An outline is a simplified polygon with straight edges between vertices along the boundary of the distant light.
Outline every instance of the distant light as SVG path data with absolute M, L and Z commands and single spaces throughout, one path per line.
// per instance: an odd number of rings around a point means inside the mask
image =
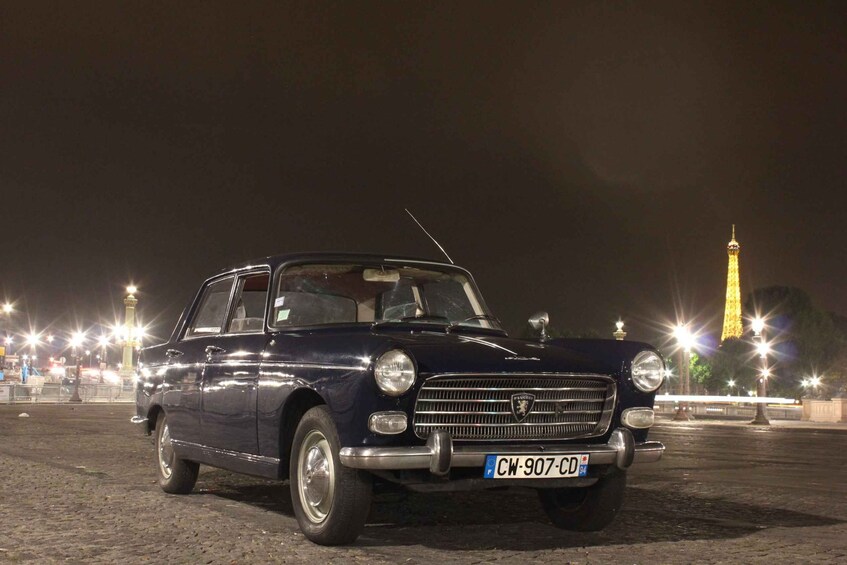
M 84 332 L 75 332 L 70 339 L 69 344 L 73 347 L 79 347 L 84 342 L 86 337 Z
M 7 302 L 3 306 L 3 312 L 7 314 L 10 314 L 14 309 L 12 304 Z
M 11 336 L 7 336 L 5 339 L 5 343 L 6 345 L 10 345 L 13 343 L 13 339 Z
M 54 336 L 51 334 L 49 334 L 46 338 L 46 340 L 48 343 L 52 343 L 54 340 Z
M 126 287 L 126 289 L 127 293 L 131 295 L 135 294 L 137 291 L 137 287 L 134 285 L 130 285 Z
M 696 346 L 696 342 L 695 338 L 687 327 L 681 324 L 679 324 L 674 331 L 674 335 L 680 347 L 684 349 L 687 352 Z
M 759 335 L 763 331 L 765 326 L 765 322 L 762 317 L 756 316 L 752 321 L 752 328 L 755 334 Z
M 821 385 L 821 378 L 817 376 L 814 376 L 809 379 L 809 385 L 813 387 L 817 387 Z
M 29 334 L 26 338 L 26 342 L 29 346 L 34 347 L 39 344 L 39 335 L 35 334 Z
M 771 373 L 770 369 L 768 368 L 763 368 L 761 372 L 761 375 L 765 378 L 766 378 L 770 377 Z
M 109 339 L 106 335 L 101 335 L 98 340 L 98 343 L 101 348 L 108 346 L 110 343 Z
M 767 357 L 771 350 L 771 348 L 769 344 L 765 342 L 760 343 L 756 344 L 756 348 L 760 357 L 763 358 Z
M 730 379 L 727 383 L 729 387 L 735 387 L 736 382 L 732 379 Z

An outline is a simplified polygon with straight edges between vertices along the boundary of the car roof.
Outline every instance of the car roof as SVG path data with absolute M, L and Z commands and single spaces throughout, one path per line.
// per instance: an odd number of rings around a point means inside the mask
M 387 262 L 410 263 L 419 263 L 463 270 L 466 270 L 454 264 L 424 258 L 403 256 L 394 254 L 372 254 L 341 252 L 300 252 L 274 255 L 235 264 L 223 269 L 218 274 L 260 266 L 269 266 L 272 270 L 281 264 L 289 262 L 302 262 L 306 263 L 326 261 L 334 262 L 347 261 L 354 263 L 382 263 Z

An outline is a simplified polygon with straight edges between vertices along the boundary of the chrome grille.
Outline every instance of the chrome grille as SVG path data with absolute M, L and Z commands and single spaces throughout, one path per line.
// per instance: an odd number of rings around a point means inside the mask
M 568 439 L 602 435 L 608 428 L 614 406 L 616 390 L 614 382 L 610 377 L 595 375 L 535 375 L 531 374 L 477 375 L 437 375 L 426 380 L 420 389 L 416 402 L 414 420 L 415 434 L 425 440 L 433 430 L 441 429 L 449 432 L 454 440 L 521 440 Z M 512 394 L 528 393 L 535 396 L 534 404 L 526 417 L 520 422 L 512 412 Z

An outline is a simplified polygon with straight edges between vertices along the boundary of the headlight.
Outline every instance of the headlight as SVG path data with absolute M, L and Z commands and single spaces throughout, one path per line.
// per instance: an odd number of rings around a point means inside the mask
M 632 379 L 637 388 L 644 392 L 652 392 L 659 388 L 662 383 L 664 374 L 664 364 L 660 356 L 652 351 L 641 351 L 634 359 L 632 363 Z
M 406 354 L 399 350 L 392 350 L 381 355 L 375 363 L 374 372 L 375 379 L 380 389 L 387 394 L 393 396 L 398 396 L 409 390 L 413 384 L 416 377 L 414 364 L 411 358 Z

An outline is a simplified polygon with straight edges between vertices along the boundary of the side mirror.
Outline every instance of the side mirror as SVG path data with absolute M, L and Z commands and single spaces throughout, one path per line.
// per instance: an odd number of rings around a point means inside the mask
M 549 324 L 549 316 L 547 312 L 542 311 L 534 314 L 528 320 L 529 325 L 535 330 L 540 332 L 540 341 L 546 341 L 548 338 L 546 328 Z

